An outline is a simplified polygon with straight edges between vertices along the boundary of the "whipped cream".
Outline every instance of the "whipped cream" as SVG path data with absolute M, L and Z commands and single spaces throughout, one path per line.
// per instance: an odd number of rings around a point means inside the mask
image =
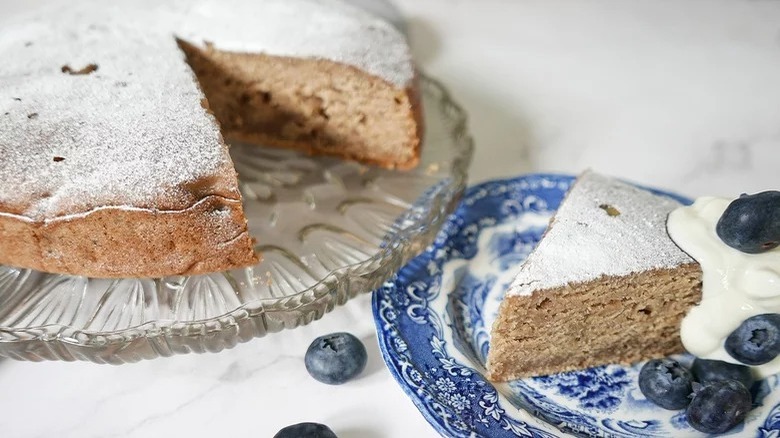
M 725 198 L 703 197 L 698 199 L 691 206 L 678 208 L 670 213 L 667 223 L 668 232 L 673 241 L 700 264 L 703 274 L 703 287 L 701 303 L 690 310 L 681 323 L 681 340 L 687 351 L 700 358 L 719 360 L 740 364 L 724 350 L 725 340 L 744 320 L 755 315 L 767 313 L 780 313 L 780 247 L 760 254 L 747 254 L 726 245 L 716 233 L 716 224 L 731 200 Z M 780 356 L 767 364 L 752 367 L 754 375 L 761 378 L 780 372 Z

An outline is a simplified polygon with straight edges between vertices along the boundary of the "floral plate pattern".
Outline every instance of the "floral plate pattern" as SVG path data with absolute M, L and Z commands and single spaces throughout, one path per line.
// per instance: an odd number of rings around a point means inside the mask
M 489 182 L 469 189 L 455 213 L 447 221 L 431 246 L 403 268 L 374 294 L 373 309 L 382 355 L 392 374 L 428 421 L 441 435 L 455 437 L 546 437 L 566 435 L 615 437 L 658 437 L 703 436 L 687 425 L 683 412 L 664 410 L 647 401 L 639 390 L 636 381 L 641 364 L 632 366 L 610 365 L 541 377 L 518 380 L 504 384 L 493 384 L 484 377 L 491 327 L 505 290 L 521 263 L 535 246 L 574 178 L 560 175 L 529 175 L 514 179 Z M 753 386 L 754 406 L 745 423 L 730 432 L 731 436 L 780 437 L 780 394 L 778 376 L 773 376 Z M 654 191 L 686 202 L 676 195 Z M 689 356 L 679 356 L 681 362 L 691 361 Z

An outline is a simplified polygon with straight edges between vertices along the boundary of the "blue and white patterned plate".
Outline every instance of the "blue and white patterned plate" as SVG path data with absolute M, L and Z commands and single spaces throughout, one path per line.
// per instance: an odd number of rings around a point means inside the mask
M 510 180 L 489 182 L 469 189 L 456 212 L 448 220 L 433 245 L 407 265 L 374 295 L 373 307 L 381 351 L 391 372 L 428 421 L 445 437 L 548 437 L 569 434 L 589 436 L 630 437 L 662 436 L 673 437 L 702 435 L 687 426 L 682 411 L 667 411 L 653 405 L 643 397 L 636 383 L 639 366 L 612 365 L 495 385 L 484 378 L 491 326 L 506 287 L 537 242 L 573 180 L 571 176 L 529 175 Z M 780 437 L 780 393 L 777 376 L 773 376 L 753 387 L 756 404 L 744 424 L 731 432 L 731 436 Z

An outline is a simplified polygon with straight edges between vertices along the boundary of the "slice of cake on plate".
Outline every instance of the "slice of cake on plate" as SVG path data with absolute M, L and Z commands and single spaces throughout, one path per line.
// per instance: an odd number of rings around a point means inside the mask
M 538 245 L 528 258 L 507 292 L 492 330 L 487 367 L 490 380 L 500 381 L 572 370 L 610 363 L 628 363 L 684 351 L 680 339 L 680 322 L 688 310 L 701 299 L 701 272 L 698 264 L 676 246 L 667 234 L 666 222 L 669 212 L 682 205 L 675 200 L 592 172 L 585 172 L 573 184 Z

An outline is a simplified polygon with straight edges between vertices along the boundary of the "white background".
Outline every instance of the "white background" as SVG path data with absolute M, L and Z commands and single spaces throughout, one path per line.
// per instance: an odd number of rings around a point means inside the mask
M 579 172 L 586 167 L 693 196 L 708 194 L 728 195 L 780 187 L 780 1 L 666 0 L 607 1 L 511 0 L 399 0 L 418 62 L 427 73 L 443 81 L 469 112 L 477 149 L 471 172 L 473 182 L 532 171 Z M 116 367 L 83 363 L 24 363 L 0 359 L 0 437 L 90 437 L 229 436 L 271 437 L 280 427 L 303 420 L 328 423 L 341 438 L 437 437 L 385 369 L 378 354 L 370 311 L 370 296 L 364 295 L 308 327 L 260 339 L 219 354 L 181 356 Z M 352 331 L 364 340 L 370 353 L 368 369 L 358 380 L 339 387 L 325 386 L 309 378 L 303 366 L 303 352 L 314 336 L 337 330 Z M 0 16 L 7 16 L 33 2 L 0 0 Z

